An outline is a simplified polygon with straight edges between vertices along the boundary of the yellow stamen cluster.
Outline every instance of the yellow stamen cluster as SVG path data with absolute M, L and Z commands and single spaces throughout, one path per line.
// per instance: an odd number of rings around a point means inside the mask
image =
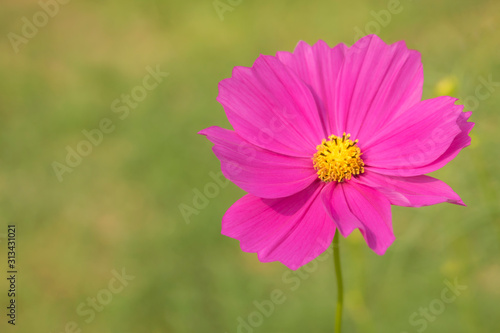
M 322 181 L 327 182 L 335 181 L 340 182 L 351 179 L 352 175 L 358 175 L 364 172 L 364 162 L 360 157 L 362 154 L 359 147 L 356 145 L 358 140 L 352 141 L 349 134 L 344 133 L 342 137 L 338 137 L 334 135 L 328 137 L 329 140 L 323 139 L 321 144 L 316 147 L 317 151 L 314 155 L 313 160 L 314 167 L 317 172 L 318 176 Z

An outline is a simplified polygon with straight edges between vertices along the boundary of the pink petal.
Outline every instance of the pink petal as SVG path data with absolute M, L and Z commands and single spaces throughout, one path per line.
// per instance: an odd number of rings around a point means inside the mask
M 366 168 L 379 173 L 400 176 L 410 176 L 423 174 L 423 167 L 435 161 L 447 151 L 457 135 L 462 132 L 460 124 L 463 106 L 454 104 L 456 99 L 444 96 L 423 101 L 417 104 L 383 127 L 368 140 L 360 144 Z
M 217 99 L 224 107 L 229 121 L 235 130 L 242 138 L 259 147 L 287 155 L 310 158 L 315 152 L 315 148 L 326 136 L 320 116 L 321 106 L 317 105 L 309 88 L 289 69 L 275 57 L 262 55 L 257 58 L 252 68 L 240 67 L 235 67 L 231 78 L 221 81 L 219 85 L 219 95 Z
M 346 237 L 356 228 L 360 230 L 368 245 L 375 252 L 380 255 L 384 254 L 387 249 L 395 239 L 392 228 L 390 203 L 383 194 L 374 189 L 352 181 L 342 183 L 330 183 L 324 187 L 321 195 L 323 203 L 327 211 L 331 216 L 341 234 Z
M 344 132 L 350 133 L 353 138 L 363 142 L 367 140 L 378 131 L 381 126 L 421 100 L 423 80 L 423 69 L 418 51 L 408 49 L 403 41 L 388 45 L 375 35 L 369 35 L 357 41 L 346 53 L 345 59 L 337 84 L 337 106 L 329 109 L 331 117 L 335 119 L 336 128 L 333 134 L 340 135 Z
M 277 198 L 292 195 L 304 189 L 312 183 L 317 177 L 311 158 L 303 158 L 287 156 L 257 147 L 242 138 L 233 131 L 214 126 L 203 130 L 199 134 L 206 135 L 209 140 L 214 143 L 213 151 L 221 162 L 221 166 L 224 176 L 233 182 L 242 189 L 256 196 L 267 198 Z
M 328 248 L 333 238 L 335 230 L 333 222 L 326 213 L 321 201 L 318 197 L 322 187 L 318 181 L 301 192 L 287 198 L 275 199 L 261 199 L 252 195 L 246 195 L 229 208 L 223 218 L 222 225 L 222 234 L 239 240 L 242 250 L 246 252 L 257 252 L 260 262 L 280 261 L 289 268 L 294 270 L 314 259 Z
M 459 196 L 445 183 L 432 177 L 423 175 L 410 177 L 398 177 L 378 174 L 367 170 L 362 176 L 357 178 L 356 181 L 369 187 L 374 188 L 387 197 L 392 205 L 412 207 L 418 207 L 432 205 L 440 203 L 447 202 L 459 205 L 464 205 Z
M 457 123 L 461 131 L 454 139 L 447 150 L 438 158 L 432 162 L 426 165 L 421 167 L 415 168 L 412 171 L 413 174 L 422 174 L 429 173 L 435 171 L 439 169 L 455 158 L 462 149 L 470 145 L 471 141 L 469 134 L 475 124 L 471 122 L 467 122 L 467 120 L 473 112 L 466 112 L 464 113 L 460 113 Z M 407 173 L 404 170 L 403 173 Z
M 336 113 L 335 107 L 336 97 L 336 86 L 340 70 L 344 61 L 344 57 L 347 47 L 343 44 L 339 44 L 332 49 L 323 41 L 321 40 L 312 46 L 308 45 L 306 42 L 300 41 L 296 47 L 293 53 L 285 52 L 278 52 L 276 55 L 278 59 L 296 73 L 298 77 L 310 86 L 317 99 L 317 104 L 323 104 L 325 108 L 332 115 Z M 332 134 L 334 127 L 329 121 L 334 119 L 325 112 L 322 116 L 322 120 L 327 130 L 328 134 Z

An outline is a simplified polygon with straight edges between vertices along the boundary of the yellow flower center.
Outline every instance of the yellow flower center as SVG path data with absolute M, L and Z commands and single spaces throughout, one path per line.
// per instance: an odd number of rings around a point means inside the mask
M 327 182 L 335 181 L 340 182 L 351 179 L 352 175 L 358 175 L 364 172 L 364 162 L 360 157 L 362 154 L 359 147 L 356 145 L 358 140 L 352 141 L 349 134 L 344 133 L 342 137 L 338 137 L 334 135 L 328 137 L 329 140 L 323 139 L 321 144 L 316 147 L 317 151 L 313 157 L 313 161 L 314 167 L 317 172 L 318 176 L 322 181 Z

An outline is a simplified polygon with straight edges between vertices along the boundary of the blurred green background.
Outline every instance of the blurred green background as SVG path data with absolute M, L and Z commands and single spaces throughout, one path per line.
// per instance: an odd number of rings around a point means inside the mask
M 259 263 L 255 254 L 242 253 L 237 241 L 220 235 L 220 222 L 225 210 L 244 193 L 232 184 L 218 188 L 218 193 L 186 221 L 178 210 L 181 204 L 193 206 L 194 191 L 213 181 L 209 173 L 221 170 L 210 143 L 196 132 L 211 125 L 229 127 L 221 106 L 216 101 L 218 81 L 230 76 L 233 66 L 250 66 L 259 54 L 272 54 L 281 50 L 292 51 L 300 39 L 312 44 L 321 38 L 332 46 L 341 42 L 351 45 L 361 34 L 376 33 L 389 43 L 404 39 L 409 47 L 421 51 L 425 75 L 424 98 L 451 93 L 474 112 L 473 144 L 435 175 L 450 184 L 469 207 L 445 204 L 417 209 L 393 207 L 393 221 L 397 240 L 382 258 L 374 254 L 356 233 L 341 241 L 346 293 L 344 332 L 499 332 L 500 290 L 499 156 L 498 139 L 500 84 L 479 91 L 490 96 L 475 97 L 483 80 L 500 81 L 500 3 L 496 1 L 402 1 L 388 21 L 374 18 L 391 5 L 386 1 L 220 1 L 226 6 L 221 17 L 211 1 L 73 1 L 46 8 L 54 17 L 38 13 L 43 10 L 38 1 L 4 0 L 0 6 L 0 139 L 0 276 L 6 276 L 7 224 L 17 224 L 18 308 L 17 326 L 6 325 L 7 279 L 0 279 L 0 332 L 228 332 L 332 332 L 336 292 L 331 254 L 293 274 L 281 263 Z M 67 147 L 84 149 L 85 131 L 94 130 L 106 117 L 114 127 L 71 171 L 64 172 L 59 181 L 52 163 L 66 164 Z M 287 299 L 268 316 L 251 314 L 258 310 L 254 302 L 267 301 L 275 288 L 282 291 Z M 447 280 L 468 286 L 455 300 L 441 309 L 438 302 Z M 170 74 L 145 96 L 140 95 L 144 77 L 157 68 Z M 113 101 L 133 92 L 144 99 L 126 111 L 112 112 Z M 113 278 L 124 269 L 130 277 L 123 289 Z M 430 306 L 440 313 L 427 319 L 417 312 Z M 249 317 L 258 327 L 238 328 L 240 318 L 248 323 Z M 105 303 L 92 310 L 89 297 Z M 36 19 L 40 27 L 30 30 L 24 25 Z M 23 31 L 32 37 L 22 40 Z

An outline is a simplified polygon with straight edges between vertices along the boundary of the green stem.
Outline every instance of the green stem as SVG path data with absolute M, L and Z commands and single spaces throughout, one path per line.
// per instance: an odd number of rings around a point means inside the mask
M 340 231 L 336 230 L 333 241 L 333 254 L 334 260 L 335 272 L 337 283 L 337 301 L 335 321 L 335 328 L 334 333 L 341 333 L 342 316 L 343 306 L 343 283 L 341 269 L 339 251 L 339 232 Z

